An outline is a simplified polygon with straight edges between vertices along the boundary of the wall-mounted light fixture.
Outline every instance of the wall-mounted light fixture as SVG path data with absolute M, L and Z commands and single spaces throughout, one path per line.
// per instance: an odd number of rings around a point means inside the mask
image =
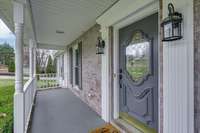
M 171 41 L 178 40 L 182 38 L 182 20 L 183 22 L 182 14 L 177 12 L 175 12 L 174 7 L 172 3 L 169 3 L 168 5 L 168 9 L 169 13 L 167 18 L 164 19 L 161 25 L 163 34 L 163 38 L 162 41 Z
M 104 54 L 105 43 L 104 39 L 103 41 L 101 37 L 98 37 L 97 43 L 96 46 L 96 54 Z

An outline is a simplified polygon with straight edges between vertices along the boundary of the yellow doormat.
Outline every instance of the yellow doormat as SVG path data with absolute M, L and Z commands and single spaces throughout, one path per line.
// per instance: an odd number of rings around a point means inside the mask
M 110 124 L 107 124 L 99 128 L 97 128 L 90 132 L 91 133 L 120 133 L 120 131 L 115 128 L 115 127 Z

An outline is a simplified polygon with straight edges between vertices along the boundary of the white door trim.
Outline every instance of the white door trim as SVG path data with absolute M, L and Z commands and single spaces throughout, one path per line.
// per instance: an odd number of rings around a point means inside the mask
M 159 0 L 142 0 L 144 1 L 138 0 L 135 1 L 131 0 L 125 0 L 117 2 L 112 8 L 111 8 L 96 20 L 97 23 L 101 25 L 101 33 L 102 37 L 105 41 L 106 44 L 109 44 L 109 27 L 111 26 L 115 27 L 114 31 L 115 31 L 121 27 L 125 26 L 152 14 L 158 11 L 159 7 Z M 110 81 L 109 74 L 109 58 L 111 55 L 109 49 L 110 49 L 110 45 L 106 45 L 104 50 L 104 54 L 102 56 L 102 77 L 101 84 L 102 102 L 101 100 L 102 106 L 101 104 L 102 112 L 101 110 L 102 117 L 105 121 L 110 122 L 113 114 L 112 107 L 112 100 L 113 102 L 111 91 L 112 93 L 112 91 L 109 85 Z M 115 59 L 118 56 L 114 56 Z M 114 87 L 118 87 L 115 84 Z M 115 91 L 115 92 L 117 96 L 117 91 Z M 114 43 L 113 45 L 118 45 Z M 113 49 L 117 49 L 117 46 L 116 48 Z M 113 33 L 116 34 L 116 33 L 117 32 Z
M 114 34 L 114 43 L 113 47 L 114 53 L 113 51 L 114 70 L 114 74 L 113 97 L 113 104 L 114 102 L 113 111 L 113 117 L 114 119 L 118 119 L 119 117 L 119 29 L 120 29 L 146 17 L 153 14 L 157 12 L 159 12 L 159 2 L 157 1 L 155 1 L 139 11 L 131 14 L 134 14 L 128 17 L 122 21 L 114 25 L 113 24 Z M 159 85 L 158 88 L 160 88 Z M 110 100 L 112 100 L 111 98 Z
M 106 44 L 109 44 L 109 27 L 113 25 L 114 43 L 114 54 L 113 58 L 114 62 L 114 85 L 113 83 L 114 89 L 114 95 L 110 93 L 112 92 L 111 88 L 109 88 L 109 75 L 109 57 L 112 55 L 109 53 L 110 45 L 106 45 L 104 53 L 104 55 L 102 55 L 102 79 L 101 83 L 102 91 L 102 117 L 105 121 L 109 122 L 112 121 L 113 114 L 114 114 L 114 118 L 118 118 L 119 114 L 119 100 L 118 93 L 119 95 L 118 88 L 118 51 L 118 37 L 117 39 L 118 31 L 119 29 L 139 20 L 159 11 L 159 1 L 157 0 L 134 1 L 131 0 L 123 0 L 125 1 L 120 1 L 114 6 L 104 14 L 104 15 L 97 19 L 97 23 L 101 25 L 101 31 L 102 37 L 105 41 Z M 112 97 L 113 96 L 114 98 L 114 102 L 112 98 Z M 113 107 L 112 100 L 114 105 L 114 109 Z M 123 10 L 123 13 L 120 11 Z

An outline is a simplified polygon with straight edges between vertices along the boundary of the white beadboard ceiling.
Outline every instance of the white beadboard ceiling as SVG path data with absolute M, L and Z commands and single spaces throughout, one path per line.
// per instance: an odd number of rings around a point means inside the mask
M 4 20 L 3 21 L 14 34 L 14 30 L 13 13 L 13 0 L 0 0 L 0 19 Z M 24 35 L 24 44 L 27 45 L 28 45 L 29 41 L 29 39 L 33 37 L 34 36 L 32 24 L 31 20 L 30 9 L 27 5 L 25 8 L 25 18 Z
M 86 31 L 92 26 L 94 25 L 97 18 L 99 16 L 103 13 L 111 6 L 119 0 L 30 0 L 31 2 L 32 11 L 33 15 L 33 19 L 35 27 L 36 35 L 38 44 L 43 45 L 48 45 L 61 46 L 69 44 Z M 57 35 L 56 30 L 62 31 L 66 32 L 63 34 L 58 34 Z

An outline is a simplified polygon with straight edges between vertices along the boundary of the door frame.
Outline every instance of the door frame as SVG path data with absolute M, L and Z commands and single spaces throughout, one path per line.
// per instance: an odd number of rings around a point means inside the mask
M 129 25 L 133 23 L 143 19 L 155 13 L 159 13 L 158 18 L 158 50 L 160 50 L 160 27 L 160 19 L 159 1 L 156 1 L 139 10 L 136 11 L 131 15 L 127 17 L 121 21 L 113 25 L 113 44 L 114 44 L 112 49 L 113 51 L 113 71 L 113 90 L 111 95 L 113 96 L 108 100 L 112 100 L 109 102 L 113 103 L 111 111 L 112 119 L 112 120 L 116 120 L 119 119 L 119 112 L 120 114 L 119 107 L 119 29 L 120 29 Z M 161 66 L 160 57 L 160 51 L 158 51 L 158 69 L 159 67 L 158 74 L 158 110 L 159 114 L 158 115 L 158 123 L 159 129 L 157 130 L 160 130 L 160 122 L 161 124 L 160 117 L 160 90 L 161 86 L 160 81 L 160 64 Z

